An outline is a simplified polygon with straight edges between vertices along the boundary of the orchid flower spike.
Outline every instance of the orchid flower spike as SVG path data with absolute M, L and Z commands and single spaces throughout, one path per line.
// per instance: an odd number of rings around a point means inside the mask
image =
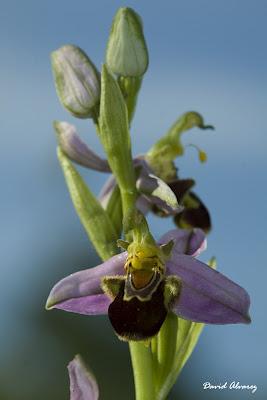
M 53 288 L 48 298 L 46 305 L 47 309 L 58 309 L 86 315 L 94 315 L 107 314 L 116 333 L 122 340 L 146 340 L 157 334 L 168 313 L 173 312 L 179 317 L 193 321 L 214 324 L 250 323 L 248 312 L 250 301 L 248 293 L 241 287 L 226 277 L 195 258 L 206 248 L 206 241 L 204 232 L 200 229 L 188 230 L 177 229 L 168 232 L 162 237 L 157 246 L 119 241 L 119 244 L 128 250 L 112 257 L 97 267 L 87 269 L 74 273 L 58 282 Z

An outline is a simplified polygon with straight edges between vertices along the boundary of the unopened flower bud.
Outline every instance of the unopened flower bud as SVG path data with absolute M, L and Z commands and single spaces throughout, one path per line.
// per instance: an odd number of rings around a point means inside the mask
M 51 53 L 51 57 L 52 67 L 58 96 L 62 104 L 70 113 L 79 118 L 89 118 L 97 116 L 100 99 L 100 74 L 89 58 L 80 48 L 73 45 L 66 45 Z
M 114 18 L 108 42 L 106 54 L 106 62 L 108 67 L 113 73 L 127 77 L 140 77 L 145 73 L 148 66 L 148 52 L 144 36 L 141 18 L 131 8 L 120 8 Z

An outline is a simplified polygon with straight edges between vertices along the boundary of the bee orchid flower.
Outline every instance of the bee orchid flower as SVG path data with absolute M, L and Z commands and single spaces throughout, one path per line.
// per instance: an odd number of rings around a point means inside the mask
M 145 340 L 157 334 L 166 317 L 168 312 L 173 312 L 179 317 L 193 321 L 214 324 L 250 323 L 248 312 L 250 301 L 249 296 L 245 290 L 222 274 L 195 258 L 206 248 L 206 239 L 203 231 L 197 228 L 193 230 L 176 229 L 168 232 L 159 240 L 157 249 L 166 249 L 171 242 L 173 246 L 170 254 L 164 265 L 158 252 L 141 246 L 133 248 L 129 245 L 128 250 L 112 257 L 100 265 L 74 273 L 58 282 L 52 289 L 47 301 L 46 309 L 57 309 L 87 315 L 97 315 L 108 314 L 114 329 L 120 338 L 127 340 Z
M 195 183 L 193 179 L 176 179 L 171 182 L 166 183 L 161 179 L 155 175 L 144 156 L 138 156 L 133 161 L 136 172 L 136 185 L 140 195 L 137 201 L 137 208 L 144 214 L 151 211 L 162 217 L 167 216 L 172 216 L 176 225 L 181 228 L 197 227 L 203 229 L 206 233 L 211 229 L 211 223 L 209 213 L 206 207 L 196 194 L 190 190 Z M 76 130 L 75 126 L 65 122 L 54 121 L 54 126 L 60 148 L 69 159 L 84 167 L 106 173 L 111 172 L 107 160 L 101 158 L 81 139 Z M 114 190 L 116 190 L 117 184 L 115 177 L 112 174 L 107 180 L 100 193 L 99 199 L 105 209 Z

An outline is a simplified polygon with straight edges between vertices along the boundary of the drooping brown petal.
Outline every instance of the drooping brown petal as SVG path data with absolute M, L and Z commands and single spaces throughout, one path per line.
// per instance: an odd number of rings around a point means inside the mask
M 184 200 L 183 204 L 185 208 L 182 212 L 174 217 L 174 221 L 177 226 L 181 228 L 190 228 L 194 227 L 201 228 L 204 232 L 208 233 L 211 228 L 211 220 L 210 215 L 208 210 L 204 204 L 200 199 L 194 192 L 190 192 L 187 196 L 189 200 L 187 204 Z M 190 206 L 190 202 L 194 202 L 194 206 Z
M 168 184 L 173 192 L 174 192 L 177 198 L 177 201 L 181 203 L 185 194 L 195 185 L 195 181 L 192 179 L 178 179 L 169 183 Z

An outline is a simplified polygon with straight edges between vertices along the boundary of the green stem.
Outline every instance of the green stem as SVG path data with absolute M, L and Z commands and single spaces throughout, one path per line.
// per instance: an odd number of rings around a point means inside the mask
M 150 347 L 147 347 L 144 343 L 136 342 L 129 342 L 130 351 L 131 357 L 134 376 L 135 387 L 136 395 L 136 400 L 151 400 L 155 399 L 155 390 L 153 374 L 153 362 Z
M 128 112 L 128 114 L 129 126 L 134 115 L 136 104 L 139 90 L 140 90 L 142 82 L 142 77 L 129 77 L 119 76 L 118 81 L 119 85 L 124 97 L 126 104 Z
M 158 354 L 158 334 L 151 339 L 151 343 L 150 348 L 151 346 L 151 352 L 153 364 L 153 368 L 154 374 L 155 383 L 157 383 L 157 378 L 159 371 Z
M 135 186 L 134 189 L 131 190 L 127 189 L 126 190 L 122 188 L 120 189 L 121 193 L 122 203 L 123 216 L 126 216 L 128 212 L 133 210 L 135 209 L 135 205 L 137 198 L 137 192 Z

